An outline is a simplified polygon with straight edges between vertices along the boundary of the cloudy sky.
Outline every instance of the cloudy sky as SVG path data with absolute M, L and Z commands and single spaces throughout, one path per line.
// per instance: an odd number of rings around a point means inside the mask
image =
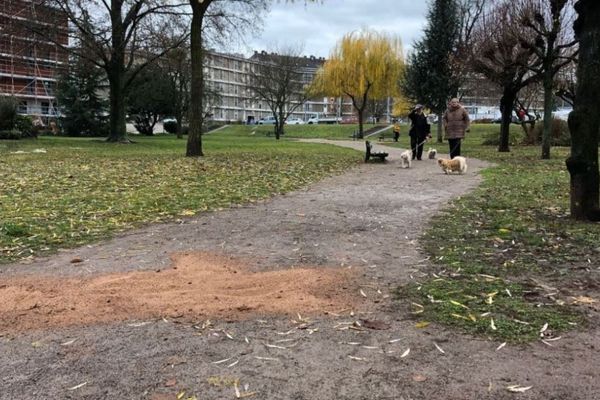
M 269 14 L 265 16 L 263 30 L 259 37 L 250 40 L 239 49 L 242 53 L 251 54 L 253 50 L 271 50 L 288 45 L 301 45 L 305 54 L 320 57 L 326 57 L 339 39 L 346 33 L 363 28 L 367 28 L 399 35 L 403 42 L 405 50 L 409 48 L 415 39 L 420 37 L 426 21 L 427 2 L 422 0 L 325 0 L 314 4 L 305 4 L 301 0 L 292 5 L 283 1 L 275 2 Z

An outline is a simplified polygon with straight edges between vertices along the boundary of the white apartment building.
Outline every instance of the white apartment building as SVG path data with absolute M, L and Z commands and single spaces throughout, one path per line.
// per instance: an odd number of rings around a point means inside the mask
M 221 103 L 212 105 L 212 118 L 217 121 L 229 122 L 252 123 L 262 118 L 273 115 L 271 111 L 265 103 L 253 97 L 253 92 L 251 86 L 251 72 L 255 65 L 261 62 L 265 57 L 274 55 L 264 52 L 255 52 L 253 56 L 246 58 L 241 55 L 233 54 L 227 54 L 210 51 L 206 55 L 207 60 L 205 68 L 207 83 L 213 87 L 221 96 Z M 322 97 L 311 99 L 297 109 L 291 117 L 307 120 L 314 113 L 323 113 L 340 117 L 353 115 L 351 102 L 337 98 Z M 312 81 L 319 67 L 323 65 L 325 59 L 312 56 L 298 57 L 298 63 L 302 69 L 304 82 L 308 84 Z

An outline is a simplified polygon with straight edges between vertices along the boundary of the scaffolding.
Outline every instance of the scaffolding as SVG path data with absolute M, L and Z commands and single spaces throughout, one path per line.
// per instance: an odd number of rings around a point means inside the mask
M 38 1 L 16 0 L 0 0 L 0 18 L 2 22 L 0 32 L 0 96 L 14 96 L 19 102 L 19 113 L 40 117 L 46 121 L 58 115 L 56 98 L 54 94 L 54 89 L 60 69 L 64 66 L 64 61 L 60 58 L 62 53 L 60 46 L 44 37 L 29 27 L 46 27 L 48 31 L 61 28 L 61 21 L 47 21 L 48 16 L 52 17 L 52 13 L 48 12 L 48 6 L 42 4 Z M 38 11 L 39 6 L 44 9 Z

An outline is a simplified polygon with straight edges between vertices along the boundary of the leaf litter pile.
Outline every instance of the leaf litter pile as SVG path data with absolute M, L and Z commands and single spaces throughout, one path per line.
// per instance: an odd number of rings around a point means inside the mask
M 192 321 L 204 318 L 246 319 L 256 315 L 308 313 L 321 313 L 350 307 L 361 300 L 356 294 L 355 272 L 347 269 L 322 268 L 318 269 L 302 268 L 265 272 L 253 272 L 243 263 L 227 257 L 199 253 L 174 256 L 173 267 L 164 270 L 118 273 L 82 278 L 58 278 L 42 276 L 26 276 L 4 280 L 0 286 L 0 331 L 16 332 L 54 327 L 77 326 L 122 321 L 166 318 Z
M 28 148 L 39 143 L 18 143 L 11 151 L 0 149 L 2 176 L 0 180 L 0 263 L 31 258 L 54 252 L 57 248 L 76 247 L 148 223 L 156 223 L 192 216 L 198 213 L 256 201 L 300 188 L 334 173 L 342 171 L 359 159 L 352 150 L 287 142 L 275 144 L 273 140 L 218 137 L 212 135 L 206 138 L 207 156 L 200 160 L 183 157 L 185 142 L 170 138 L 136 138 L 136 145 L 126 146 L 98 143 L 85 139 L 44 137 L 39 139 L 47 150 L 44 154 L 35 154 Z

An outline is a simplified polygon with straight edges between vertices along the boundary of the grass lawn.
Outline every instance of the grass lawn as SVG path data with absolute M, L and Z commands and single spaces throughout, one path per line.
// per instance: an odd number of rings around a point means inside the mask
M 358 130 L 358 125 L 352 124 L 323 124 L 319 125 L 309 124 L 302 125 L 286 125 L 284 129 L 284 136 L 281 138 L 318 138 L 351 140 L 353 132 Z M 219 134 L 226 134 L 238 136 L 260 136 L 264 137 L 268 135 L 274 135 L 273 130 L 273 125 L 232 125 L 219 132 Z M 374 126 L 370 124 L 365 124 L 363 129 L 366 130 Z
M 42 137 L 36 140 L 0 141 L 0 166 L 2 173 L 0 184 L 0 262 L 4 263 L 52 252 L 57 249 L 85 244 L 146 223 L 165 221 L 238 204 L 251 202 L 297 189 L 331 174 L 338 173 L 362 161 L 362 153 L 331 146 L 295 143 L 285 140 L 279 142 L 264 136 L 246 137 L 237 134 L 234 139 L 226 132 L 204 136 L 205 158 L 191 159 L 184 157 L 186 141 L 168 137 L 135 137 L 136 145 L 107 144 L 97 139 Z M 35 149 L 45 149 L 47 153 L 31 153 Z
M 435 275 L 413 287 L 399 291 L 401 297 L 408 297 L 424 307 L 414 306 L 417 317 L 457 327 L 468 332 L 507 341 L 526 341 L 540 338 L 540 332 L 546 323 L 553 335 L 585 322 L 578 308 L 571 305 L 591 302 L 589 296 L 597 290 L 594 283 L 597 279 L 600 250 L 600 224 L 574 222 L 569 217 L 569 175 L 564 164 L 569 152 L 569 148 L 553 148 L 551 160 L 540 160 L 540 147 L 512 147 L 511 153 L 498 153 L 495 146 L 481 146 L 482 134 L 492 129 L 500 130 L 498 125 L 474 125 L 471 133 L 463 145 L 462 155 L 492 161 L 497 165 L 482 172 L 484 182 L 476 191 L 449 204 L 444 211 L 433 219 L 431 226 L 420 240 L 436 266 Z M 447 156 L 447 144 L 435 145 L 443 158 Z M 407 146 L 405 136 L 401 145 Z

